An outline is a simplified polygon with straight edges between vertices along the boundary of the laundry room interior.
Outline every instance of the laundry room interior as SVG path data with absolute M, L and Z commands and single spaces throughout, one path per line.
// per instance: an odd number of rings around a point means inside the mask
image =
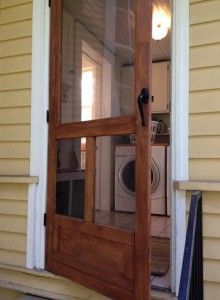
M 62 31 L 62 75 L 61 98 L 61 123 L 81 122 L 105 118 L 131 115 L 135 113 L 134 76 L 135 51 L 134 46 L 135 33 L 134 4 L 133 0 L 96 1 L 98 5 L 94 9 L 91 0 L 64 0 L 64 5 Z M 153 0 L 152 37 L 152 95 L 151 154 L 151 210 L 152 262 L 151 282 L 153 287 L 162 289 L 169 290 L 171 285 L 170 281 L 171 199 L 171 154 L 170 145 L 172 129 L 171 122 L 171 0 Z M 119 228 L 123 230 L 134 230 L 135 200 L 135 134 L 124 135 L 102 136 L 96 138 L 96 149 L 95 200 L 94 223 Z M 86 137 L 80 138 L 57 140 L 57 168 L 56 213 L 79 219 L 84 219 L 85 176 L 87 159 L 86 154 Z

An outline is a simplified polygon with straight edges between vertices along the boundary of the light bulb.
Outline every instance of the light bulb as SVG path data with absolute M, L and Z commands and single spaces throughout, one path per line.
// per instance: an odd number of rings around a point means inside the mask
M 170 27 L 170 19 L 169 17 L 163 9 L 160 9 L 155 6 L 153 8 L 152 28 L 152 38 L 156 40 L 160 40 L 164 38 L 167 34 Z

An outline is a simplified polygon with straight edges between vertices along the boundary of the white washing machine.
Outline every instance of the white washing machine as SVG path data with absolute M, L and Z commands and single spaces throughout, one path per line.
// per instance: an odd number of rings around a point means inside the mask
M 120 145 L 116 146 L 115 159 L 115 210 L 120 211 L 130 212 L 134 212 L 135 208 L 135 146 L 131 145 Z M 165 215 L 166 211 L 166 207 L 165 203 L 166 199 L 165 192 L 165 178 L 166 178 L 165 174 L 166 170 L 165 165 L 165 153 L 166 155 L 165 146 L 159 145 L 152 145 L 152 149 L 151 182 L 151 213 L 156 214 Z

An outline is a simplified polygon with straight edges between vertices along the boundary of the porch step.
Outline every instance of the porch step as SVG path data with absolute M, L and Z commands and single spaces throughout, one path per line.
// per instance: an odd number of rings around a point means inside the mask
M 22 296 L 23 297 L 19 300 L 48 300 L 48 298 L 44 298 L 36 296 L 29 295 L 26 295 Z
M 177 298 L 174 294 L 167 292 L 163 291 L 151 290 L 151 300 L 177 300 Z

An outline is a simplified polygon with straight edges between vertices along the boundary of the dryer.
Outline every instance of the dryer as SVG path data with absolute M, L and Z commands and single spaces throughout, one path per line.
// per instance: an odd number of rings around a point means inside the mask
M 115 210 L 120 211 L 131 212 L 135 212 L 135 146 L 131 145 L 120 145 L 116 146 L 115 157 Z M 152 145 L 152 149 L 151 172 L 151 214 L 157 214 L 164 215 L 166 207 L 165 206 L 166 197 L 165 196 L 165 174 L 166 170 L 165 165 L 165 146 L 157 145 Z

